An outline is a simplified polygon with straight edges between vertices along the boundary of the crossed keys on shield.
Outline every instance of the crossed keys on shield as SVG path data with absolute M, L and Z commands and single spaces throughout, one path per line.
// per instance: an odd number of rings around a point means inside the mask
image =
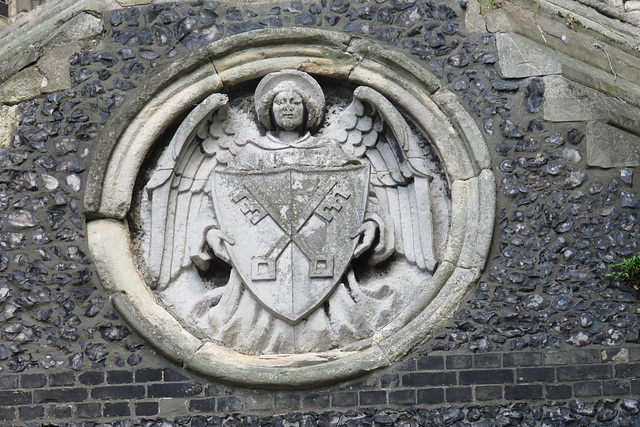
M 280 206 L 275 206 L 269 198 L 255 186 L 247 185 L 247 182 L 243 182 L 242 186 L 232 198 L 233 202 L 240 205 L 241 212 L 255 225 L 267 216 L 271 217 L 277 225 L 284 233 L 262 257 L 252 257 L 252 279 L 256 281 L 276 280 L 276 261 L 290 243 L 294 242 L 310 262 L 309 277 L 314 278 L 329 278 L 334 276 L 333 258 L 316 252 L 300 235 L 300 231 L 314 213 L 328 224 L 342 209 L 344 204 L 352 195 L 339 188 L 337 180 L 329 182 L 325 185 L 320 184 L 310 193 L 314 195 L 307 202 L 297 217 L 292 219 L 281 214 Z

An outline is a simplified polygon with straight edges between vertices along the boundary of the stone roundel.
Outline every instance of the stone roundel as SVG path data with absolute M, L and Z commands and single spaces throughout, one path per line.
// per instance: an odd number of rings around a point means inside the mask
M 100 279 L 119 312 L 136 331 L 158 350 L 179 364 L 202 375 L 229 383 L 264 388 L 308 388 L 354 377 L 397 361 L 437 332 L 451 316 L 479 277 L 489 250 L 495 215 L 495 181 L 488 150 L 478 127 L 453 94 L 439 83 L 425 68 L 398 52 L 363 38 L 321 30 L 289 28 L 255 31 L 229 37 L 191 54 L 182 62 L 173 64 L 149 80 L 138 97 L 125 106 L 111 126 L 100 134 L 85 196 L 90 248 Z M 297 69 L 316 76 L 340 80 L 354 86 L 365 85 L 381 93 L 399 109 L 432 144 L 441 160 L 451 193 L 451 224 L 446 246 L 432 278 L 415 299 L 387 325 L 368 339 L 331 351 L 312 353 L 273 355 L 248 355 L 199 337 L 175 318 L 158 299 L 146 282 L 137 262 L 127 221 L 137 178 L 146 157 L 154 148 L 167 126 L 190 110 L 195 105 L 215 93 L 225 91 L 283 69 Z

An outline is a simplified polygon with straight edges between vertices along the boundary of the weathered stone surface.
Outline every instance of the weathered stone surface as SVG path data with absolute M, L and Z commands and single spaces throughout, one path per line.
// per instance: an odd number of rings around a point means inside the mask
M 71 88 L 70 69 L 70 59 L 73 53 L 80 50 L 80 45 L 74 41 L 71 43 L 55 47 L 41 58 L 38 62 L 38 68 L 46 78 L 47 84 L 40 90 L 44 93 L 50 93 Z
M 550 74 L 556 74 L 562 72 L 562 64 L 547 53 L 545 48 L 519 35 L 511 33 L 500 33 L 495 36 L 500 65 L 501 75 L 506 78 L 516 78 L 536 76 L 542 76 Z
M 587 162 L 590 166 L 611 167 L 640 166 L 640 135 L 625 130 L 599 121 L 588 122 L 586 128 L 587 158 Z
M 543 79 L 544 91 L 543 116 L 546 120 L 558 122 L 568 121 L 586 121 L 597 120 L 610 122 L 631 131 L 640 133 L 640 122 L 637 118 L 640 114 L 640 108 L 636 107 L 598 91 L 560 76 L 545 76 Z
M 8 147 L 11 143 L 13 139 L 13 133 L 17 125 L 17 119 L 18 121 L 17 112 L 17 106 L 0 105 L 0 115 L 3 119 L 0 123 L 0 147 Z
M 6 81 L 0 87 L 0 100 L 6 104 L 14 104 L 37 97 L 41 92 L 42 88 L 46 86 L 47 82 L 46 78 L 39 72 L 37 68 L 32 66 L 23 70 L 16 74 Z

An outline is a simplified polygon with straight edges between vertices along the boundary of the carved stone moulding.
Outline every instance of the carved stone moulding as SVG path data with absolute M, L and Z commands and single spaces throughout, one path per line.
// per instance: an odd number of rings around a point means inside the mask
M 322 30 L 289 28 L 255 31 L 226 38 L 192 54 L 182 62 L 173 64 L 149 80 L 138 97 L 130 102 L 99 137 L 85 197 L 90 250 L 101 281 L 119 312 L 139 334 L 163 354 L 188 369 L 220 381 L 260 388 L 308 388 L 354 377 L 397 361 L 437 332 L 452 314 L 479 277 L 489 251 L 495 215 L 496 189 L 488 149 L 476 124 L 452 93 L 446 89 L 424 68 L 404 55 L 369 40 Z M 410 121 L 432 146 L 442 164 L 450 192 L 451 213 L 449 232 L 433 275 L 413 299 L 391 321 L 368 338 L 326 351 L 280 354 L 249 354 L 235 350 L 195 332 L 166 307 L 146 281 L 133 246 L 127 218 L 132 206 L 137 179 L 145 160 L 169 125 L 204 100 L 183 122 L 178 132 L 194 132 L 209 111 L 225 101 L 223 94 L 245 83 L 285 69 L 303 71 L 314 77 L 332 79 L 353 86 L 367 86 L 385 97 Z

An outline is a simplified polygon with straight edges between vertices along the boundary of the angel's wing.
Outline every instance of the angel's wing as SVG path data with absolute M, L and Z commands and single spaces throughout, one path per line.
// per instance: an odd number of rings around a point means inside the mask
M 210 196 L 209 177 L 216 168 L 225 167 L 247 141 L 246 133 L 254 130 L 245 124 L 241 135 L 233 131 L 239 129 L 236 123 L 238 116 L 228 108 L 226 95 L 214 94 L 203 101 L 185 119 L 159 160 L 156 168 L 145 188 L 144 195 L 148 200 L 144 205 L 148 207 L 143 216 L 148 232 L 144 239 L 147 266 L 157 289 L 164 289 L 185 268 L 195 263 L 199 268 L 207 268 L 209 257 L 204 246 L 204 238 L 207 228 L 217 225 L 213 204 Z
M 437 262 L 434 247 L 434 239 L 430 187 L 434 176 L 430 169 L 418 144 L 416 137 L 406 121 L 399 112 L 383 95 L 368 87 L 362 86 L 355 89 L 352 103 L 342 112 L 337 120 L 323 133 L 338 140 L 346 153 L 362 159 L 371 165 L 371 181 L 379 204 L 384 211 L 386 240 L 391 240 L 394 249 L 420 268 L 433 271 Z M 374 109 L 368 112 L 367 104 Z

